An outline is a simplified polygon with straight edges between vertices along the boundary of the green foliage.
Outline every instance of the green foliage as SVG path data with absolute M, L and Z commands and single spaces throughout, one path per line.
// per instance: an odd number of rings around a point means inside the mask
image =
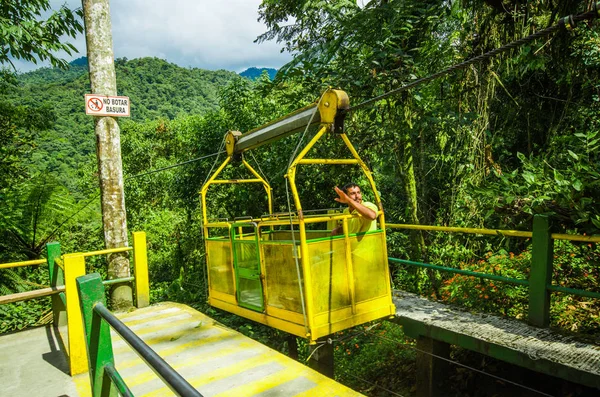
M 426 271 L 405 266 L 396 270 L 397 288 L 429 296 L 436 299 L 477 311 L 498 314 L 523 320 L 527 320 L 529 292 L 527 287 L 466 275 Z M 528 280 L 531 263 L 531 252 L 529 246 L 516 247 L 518 253 L 510 252 L 502 248 L 487 252 L 479 256 L 476 251 L 477 245 L 464 238 L 457 238 L 442 244 L 436 244 L 429 250 L 430 262 L 439 265 L 485 274 L 524 280 Z M 554 246 L 554 256 L 552 280 L 553 285 L 600 293 L 600 250 L 597 245 L 556 240 Z M 551 325 L 585 334 L 595 335 L 600 324 L 600 318 L 597 314 L 600 309 L 599 300 L 558 293 L 553 293 L 551 303 Z
M 81 8 L 74 11 L 63 6 L 57 11 L 52 11 L 46 19 L 41 18 L 43 14 L 51 11 L 50 0 L 3 0 L 0 10 L 0 42 L 2 43 L 0 53 L 0 64 L 12 63 L 10 58 L 21 59 L 35 63 L 39 60 L 49 60 L 52 66 L 66 68 L 68 63 L 54 54 L 59 51 L 63 51 L 70 55 L 78 50 L 71 44 L 62 40 L 64 36 L 73 38 L 79 33 L 83 32 L 83 27 L 81 23 L 82 13 Z
M 508 173 L 495 172 L 489 183 L 476 190 L 480 195 L 478 201 L 483 206 L 494 205 L 496 214 L 508 220 L 508 226 L 520 225 L 529 220 L 531 215 L 537 213 L 549 214 L 561 224 L 562 228 L 573 229 L 586 233 L 595 233 L 600 227 L 600 214 L 593 204 L 600 193 L 600 174 L 598 170 L 600 159 L 597 154 L 600 143 L 599 129 L 575 133 L 569 138 L 556 139 L 551 152 L 536 156 L 532 154 L 528 157 L 518 152 L 517 156 L 521 162 L 521 168 Z
M 527 287 L 473 277 L 455 274 L 456 275 L 444 277 L 441 289 L 441 298 L 447 302 L 460 305 L 472 309 L 494 313 L 498 313 L 507 316 L 523 319 L 527 317 L 528 291 Z M 529 251 L 524 251 L 517 255 L 501 250 L 495 254 L 489 252 L 484 258 L 477 261 L 462 262 L 458 263 L 458 268 L 465 270 L 517 279 L 528 279 L 531 260 L 531 255 Z
M 336 333 L 333 337 L 336 380 L 355 390 L 370 396 L 389 396 L 389 389 L 406 396 L 411 394 L 415 372 L 415 352 L 412 348 L 415 343 L 406 337 L 399 326 L 389 322 L 382 322 L 359 326 L 348 330 Z M 389 376 L 392 372 L 396 376 Z
M 98 214 L 87 208 L 82 212 L 75 204 L 74 199 L 64 187 L 59 184 L 55 178 L 47 175 L 31 180 L 8 192 L 0 198 L 4 210 L 0 216 L 0 261 L 39 259 L 47 243 L 58 237 L 60 232 L 71 222 L 77 223 Z
M 48 130 L 51 124 L 53 118 L 51 109 L 47 106 L 37 107 L 33 107 L 21 105 L 14 105 L 6 102 L 0 101 L 0 191 L 6 188 L 9 184 L 21 180 L 27 176 L 27 170 L 23 161 L 23 157 L 30 155 L 35 145 L 34 141 L 39 135 L 41 131 Z
M 43 301 L 14 303 L 9 305 L 4 305 L 0 306 L 0 333 L 19 331 L 46 323 L 46 315 L 51 308 L 49 299 L 44 299 Z

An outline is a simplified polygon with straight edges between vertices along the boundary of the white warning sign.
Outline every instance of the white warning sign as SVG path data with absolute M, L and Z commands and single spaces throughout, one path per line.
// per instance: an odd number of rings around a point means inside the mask
M 92 94 L 86 94 L 85 97 L 86 115 L 101 116 L 124 117 L 130 117 L 130 104 L 129 97 L 121 96 L 107 96 Z

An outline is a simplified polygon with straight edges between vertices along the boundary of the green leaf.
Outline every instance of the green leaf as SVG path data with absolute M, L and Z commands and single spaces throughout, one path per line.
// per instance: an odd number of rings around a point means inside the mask
M 579 160 L 579 156 L 572 151 L 571 150 L 567 150 L 570 156 L 574 158 L 575 160 Z
M 530 184 L 534 184 L 535 182 L 535 175 L 532 173 L 528 171 L 526 171 L 522 175 L 526 182 L 527 182 Z
M 565 179 L 563 175 L 557 170 L 555 168 L 554 173 L 554 178 L 557 183 L 557 184 L 561 185 L 564 180 Z

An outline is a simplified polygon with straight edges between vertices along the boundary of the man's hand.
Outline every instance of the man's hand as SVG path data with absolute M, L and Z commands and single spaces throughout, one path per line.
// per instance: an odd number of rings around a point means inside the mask
M 351 200 L 352 201 L 344 191 L 335 186 L 334 189 L 336 193 L 337 193 L 339 197 L 334 199 L 336 201 L 344 204 L 348 204 Z
M 376 212 L 366 207 L 358 201 L 354 200 L 343 191 L 336 186 L 334 189 L 339 197 L 334 200 L 336 201 L 348 205 L 351 214 L 355 210 L 362 216 L 367 219 L 371 220 L 375 220 L 377 216 Z

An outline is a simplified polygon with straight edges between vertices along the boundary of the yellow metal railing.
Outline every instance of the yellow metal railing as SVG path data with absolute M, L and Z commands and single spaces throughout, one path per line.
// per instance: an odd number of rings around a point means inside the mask
M 435 226 L 424 225 L 406 224 L 398 224 L 388 223 L 386 226 L 390 228 L 407 229 L 411 230 L 434 231 L 471 234 L 493 235 L 511 237 L 532 238 L 532 232 L 511 230 L 492 229 L 470 228 L 453 227 Z
M 395 224 L 389 223 L 386 226 L 390 228 L 429 231 L 452 232 L 458 233 L 473 234 L 492 235 L 510 237 L 532 238 L 532 232 L 511 230 L 497 229 L 466 228 L 422 225 L 406 224 Z M 553 233 L 549 236 L 555 240 L 560 240 L 584 242 L 596 243 L 600 243 L 600 236 L 591 236 Z
M 472 234 L 527 238 L 532 238 L 532 255 L 530 271 L 527 279 L 517 279 L 447 267 L 395 258 L 390 258 L 390 261 L 407 265 L 438 270 L 443 272 L 454 273 L 528 286 L 529 290 L 529 322 L 535 326 L 545 327 L 549 326 L 550 310 L 550 292 L 558 292 L 599 299 L 600 293 L 597 292 L 564 287 L 560 285 L 553 285 L 551 277 L 553 270 L 553 245 L 552 240 L 559 240 L 595 243 L 600 242 L 600 236 L 591 236 L 550 233 L 548 220 L 547 216 L 535 215 L 533 226 L 533 232 L 509 230 L 450 227 L 406 224 L 387 224 L 387 228 Z
M 18 267 L 33 266 L 33 265 L 46 264 L 48 260 L 44 259 L 40 259 L 36 260 L 24 261 L 18 262 L 14 262 L 2 264 L 0 264 L 0 269 L 5 269 Z
M 52 262 L 58 269 L 50 267 L 50 277 L 51 287 L 23 293 L 0 296 L 0 304 L 21 301 L 49 295 L 60 294 L 61 306 L 66 308 L 67 335 L 60 334 L 68 351 L 71 375 L 87 372 L 88 364 L 80 305 L 75 279 L 86 274 L 85 259 L 87 257 L 133 251 L 133 271 L 135 276 L 112 280 L 106 280 L 103 284 L 111 284 L 117 282 L 127 282 L 134 281 L 136 302 L 138 308 L 148 306 L 149 302 L 149 284 L 147 258 L 146 237 L 145 232 L 133 232 L 133 246 L 86 252 L 71 253 L 52 258 Z M 24 266 L 30 266 L 48 263 L 46 259 L 29 261 L 0 264 L 0 269 L 5 269 Z M 59 308 L 53 301 L 53 311 L 64 310 Z M 57 318 L 58 313 L 55 313 L 55 323 Z
M 53 284 L 50 287 L 42 288 L 30 291 L 23 292 L 0 296 L 0 304 L 5 304 L 23 301 L 56 294 L 64 290 L 64 288 L 57 288 Z M 37 259 L 35 260 L 23 261 L 0 264 L 0 269 L 7 269 L 30 266 L 35 266 L 43 264 L 49 264 L 48 259 Z M 56 243 L 49 243 L 48 248 L 50 262 L 55 259 L 53 254 L 60 251 L 59 245 Z M 58 251 L 54 250 L 58 247 Z M 51 267 L 49 266 L 49 271 Z
M 149 286 L 147 262 L 146 237 L 144 232 L 133 232 L 133 247 L 124 247 L 80 253 L 74 253 L 63 255 L 64 267 L 66 306 L 68 329 L 68 345 L 71 376 L 88 371 L 88 364 L 83 324 L 79 299 L 76 283 L 77 278 L 86 274 L 85 263 L 86 257 L 133 251 L 133 267 L 135 278 L 136 304 L 138 308 L 147 306 L 149 302 Z

